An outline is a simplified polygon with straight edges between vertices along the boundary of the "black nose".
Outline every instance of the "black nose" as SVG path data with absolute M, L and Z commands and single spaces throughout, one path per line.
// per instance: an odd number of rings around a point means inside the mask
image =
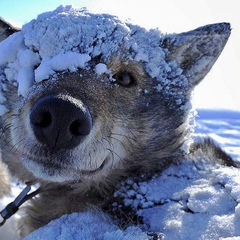
M 87 107 L 79 100 L 75 98 L 71 97 L 67 95 L 49 95 L 41 98 L 35 103 L 31 111 L 30 116 L 30 122 L 34 133 L 37 139 L 42 143 L 47 146 L 52 150 L 56 149 L 65 148 L 70 149 L 76 147 L 82 140 L 86 136 L 90 133 L 92 126 L 92 119 L 89 111 Z

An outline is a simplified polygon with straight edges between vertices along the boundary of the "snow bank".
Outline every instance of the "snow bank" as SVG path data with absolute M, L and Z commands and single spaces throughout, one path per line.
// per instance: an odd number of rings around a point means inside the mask
M 240 112 L 227 110 L 199 110 L 198 113 L 199 117 L 196 122 L 198 122 L 196 131 L 198 132 L 197 136 L 202 136 L 203 133 L 209 136 L 213 139 L 233 157 L 233 159 L 240 161 Z
M 109 74 L 109 83 L 112 79 L 111 70 L 107 68 L 112 56 L 118 57 L 127 63 L 128 61 L 143 62 L 146 70 L 151 77 L 157 79 L 158 83 L 154 87 L 155 91 L 163 91 L 167 98 L 173 98 L 178 105 L 184 104 L 185 100 L 184 92 L 188 89 L 188 82 L 185 76 L 182 75 L 182 70 L 173 62 L 167 63 L 165 60 L 165 53 L 161 46 L 162 39 L 163 35 L 157 30 L 146 31 L 145 29 L 120 20 L 117 17 L 105 14 L 91 14 L 85 9 L 75 9 L 70 6 L 65 7 L 61 6 L 52 12 L 44 13 L 38 16 L 38 18 L 23 26 L 22 31 L 14 34 L 4 41 L 0 43 L 0 85 L 4 86 L 10 83 L 18 87 L 18 94 L 24 97 L 26 96 L 31 86 L 42 81 L 51 78 L 57 79 L 59 73 L 68 71 L 73 72 L 83 69 L 94 72 L 99 75 L 104 74 Z M 4 91 L 3 89 L 0 98 L 4 99 Z M 5 111 L 0 111 L 0 115 L 4 115 Z M 4 101 L 0 101 L 0 104 L 4 106 Z M 97 64 L 93 59 L 98 58 Z
M 117 226 L 112 223 L 108 217 L 100 213 L 94 212 L 89 212 L 85 213 L 74 213 L 70 215 L 66 215 L 57 220 L 54 221 L 46 227 L 38 230 L 29 236 L 24 239 L 27 240 L 32 240 L 30 239 L 38 240 L 53 239 L 57 240 L 64 239 L 78 240 L 83 239 L 94 240 L 101 239 L 108 240 L 112 239 L 123 240 L 129 240 L 136 239 L 143 240 L 147 239 L 147 234 L 142 232 L 139 228 L 135 227 L 130 227 L 124 231 L 119 229 Z
M 191 160 L 187 160 L 177 166 L 173 166 L 168 169 L 160 176 L 156 175 L 151 180 L 137 179 L 128 179 L 115 194 L 115 196 L 122 199 L 123 204 L 115 203 L 112 205 L 114 211 L 124 211 L 124 208 L 131 208 L 137 215 L 143 219 L 143 223 L 136 227 L 130 227 L 125 230 L 118 228 L 116 224 L 100 212 L 94 212 L 77 213 L 70 215 L 64 216 L 31 234 L 25 240 L 48 239 L 148 239 L 155 234 L 160 239 L 182 240 L 191 239 L 199 239 L 210 240 L 225 239 L 229 237 L 240 237 L 240 170 L 232 167 L 213 166 L 203 160 L 196 162 Z

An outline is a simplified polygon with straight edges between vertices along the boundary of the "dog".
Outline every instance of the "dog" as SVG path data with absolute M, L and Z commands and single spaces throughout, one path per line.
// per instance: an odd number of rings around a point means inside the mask
M 213 24 L 201 27 L 191 31 L 178 34 L 163 34 L 156 30 L 147 30 L 139 26 L 119 20 L 117 17 L 106 14 L 93 14 L 84 9 L 78 10 L 71 7 L 60 7 L 54 11 L 42 14 L 38 18 L 23 26 L 22 30 L 16 29 L 1 19 L 0 67 L 1 91 L 0 107 L 1 119 L 1 139 L 0 192 L 2 196 L 10 192 L 10 175 L 22 181 L 41 185 L 41 191 L 26 207 L 19 224 L 21 238 L 65 214 L 84 211 L 91 208 L 96 208 L 103 211 L 122 180 L 146 174 L 150 177 L 187 157 L 194 157 L 195 152 L 201 151 L 202 156 L 208 156 L 211 161 L 234 166 L 233 160 L 210 140 L 190 144 L 194 127 L 192 121 L 191 93 L 210 70 L 221 53 L 230 35 L 230 24 L 226 23 Z M 124 220 L 126 225 L 131 224 L 126 220 L 132 218 L 128 216 Z

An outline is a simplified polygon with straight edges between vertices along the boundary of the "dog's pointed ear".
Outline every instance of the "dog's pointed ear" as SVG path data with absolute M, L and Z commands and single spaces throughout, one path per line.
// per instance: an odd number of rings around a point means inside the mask
M 217 59 L 221 53 L 230 35 L 231 31 L 230 24 L 228 23 L 219 23 L 217 24 L 213 24 L 201 27 L 191 31 L 177 34 L 166 35 L 163 41 L 163 47 L 168 49 L 168 53 L 167 58 L 168 61 L 176 61 L 183 71 L 183 74 L 188 78 L 190 82 L 193 87 L 197 85 L 206 75 L 210 70 Z
M 12 34 L 20 30 L 20 29 L 14 27 L 10 24 L 4 20 L 0 17 L 0 42 L 2 41 Z

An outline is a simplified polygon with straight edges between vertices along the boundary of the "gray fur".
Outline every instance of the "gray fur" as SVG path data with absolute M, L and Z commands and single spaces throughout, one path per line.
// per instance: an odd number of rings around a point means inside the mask
M 18 31 L 19 31 L 19 29 L 14 27 L 10 24 L 0 17 L 0 42 L 7 38 L 10 35 Z

